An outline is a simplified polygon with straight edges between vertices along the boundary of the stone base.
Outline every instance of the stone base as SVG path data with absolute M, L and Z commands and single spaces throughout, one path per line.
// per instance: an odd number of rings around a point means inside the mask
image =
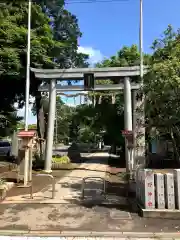
M 7 192 L 14 186 L 14 182 L 6 182 L 8 183 L 4 183 L 0 188 L 0 200 L 4 200 L 6 197 Z
M 180 220 L 180 210 L 174 209 L 176 210 L 168 209 L 147 209 L 141 208 L 143 207 L 139 205 L 139 208 L 141 216 L 145 218 L 156 218 L 167 219 L 171 219 Z
M 41 173 L 47 174 L 51 174 L 52 172 L 52 170 L 42 170 Z
M 27 185 L 23 185 L 23 183 L 19 185 L 17 185 L 17 188 L 30 188 L 31 187 L 31 183 L 27 183 Z

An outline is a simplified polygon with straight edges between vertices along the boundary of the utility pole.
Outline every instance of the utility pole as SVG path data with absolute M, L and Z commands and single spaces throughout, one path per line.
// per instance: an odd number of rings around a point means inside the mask
M 56 149 L 57 151 L 58 139 L 58 121 L 57 108 L 56 109 L 56 122 L 55 126 L 56 124 L 55 132 L 56 130 L 55 135 L 55 139 L 56 137 L 55 142 Z
M 30 80 L 30 51 L 31 45 L 30 47 L 31 33 L 31 7 L 32 3 L 31 0 L 29 0 L 28 5 L 28 25 L 27 42 L 27 58 L 26 75 L 26 80 L 25 97 L 25 131 L 28 131 L 28 122 L 29 104 L 29 98 Z M 29 163 L 29 154 L 27 149 L 25 150 L 24 165 L 24 183 L 23 187 L 27 187 L 28 185 L 28 181 Z
M 143 74 L 144 76 L 143 67 L 143 0 L 140 0 L 140 17 L 139 32 L 139 44 L 140 60 L 140 73 L 141 81 L 143 81 Z
M 26 75 L 26 81 L 25 98 L 25 131 L 28 131 L 28 121 L 29 105 L 29 97 L 30 81 L 30 51 L 31 45 L 30 47 L 31 41 L 30 43 L 31 37 L 31 7 L 32 3 L 31 0 L 29 0 L 28 11 L 28 28 L 27 45 L 27 58 Z

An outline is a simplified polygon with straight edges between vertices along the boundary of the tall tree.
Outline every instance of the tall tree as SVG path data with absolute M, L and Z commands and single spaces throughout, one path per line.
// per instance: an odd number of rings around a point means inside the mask
M 27 32 L 28 4 L 25 0 L 20 2 L 12 1 L 1 6 L 0 13 L 0 73 L 1 71 L 0 80 L 1 87 L 0 102 L 1 104 L 0 109 L 8 105 L 12 105 L 16 102 L 18 102 L 20 107 L 23 105 L 24 101 L 25 90 L 26 68 Z M 54 59 L 59 54 L 64 43 L 54 40 L 52 30 L 50 26 L 50 20 L 42 11 L 41 7 L 34 3 L 32 6 L 32 18 L 31 25 L 32 29 L 31 34 L 31 66 L 35 67 L 52 68 L 56 66 Z M 41 82 L 36 80 L 31 75 L 31 94 L 36 96 L 38 87 Z
M 64 1 L 60 0 L 53 0 L 55 1 L 47 0 L 33 0 L 36 2 L 41 5 L 42 8 L 45 13 L 51 20 L 50 24 L 53 30 L 53 34 L 54 38 L 56 41 L 65 42 L 69 43 L 68 47 L 62 48 L 60 53 L 56 58 L 55 60 L 58 65 L 58 67 L 62 68 L 79 67 L 86 67 L 89 65 L 87 61 L 88 60 L 88 56 L 89 55 L 80 53 L 77 51 L 78 47 L 78 38 L 82 36 L 82 34 L 79 28 L 78 24 L 78 20 L 75 15 L 71 14 L 69 11 L 64 8 Z
M 58 140 L 56 141 L 61 142 L 67 143 L 69 142 L 70 134 L 70 127 L 72 120 L 72 119 L 74 112 L 74 108 L 64 104 L 64 103 L 60 97 L 57 97 L 56 106 L 56 116 L 55 133 L 55 139 L 56 137 L 58 138 L 54 140 Z M 57 133 L 57 137 L 56 135 Z
M 180 100 L 180 61 L 179 57 L 180 53 L 180 31 L 174 31 L 173 26 L 169 26 L 164 32 L 161 38 L 154 41 L 152 48 L 153 50 L 152 60 L 150 66 L 149 72 L 146 76 L 145 81 L 146 105 L 147 124 L 151 130 L 155 127 L 160 133 L 169 134 L 174 144 L 174 149 L 179 159 L 180 153 L 179 145 L 180 141 Z
M 123 141 L 123 139 L 121 135 L 121 131 L 124 127 L 124 113 L 123 92 L 119 93 L 116 92 L 116 99 L 115 104 L 112 104 L 112 100 L 111 97 L 107 96 L 103 96 L 107 94 L 111 94 L 111 92 L 100 92 L 99 95 L 101 95 L 102 93 L 102 102 L 100 109 L 101 115 L 101 121 L 103 120 L 107 130 L 107 139 L 110 139 L 112 145 L 116 146 L 117 145 L 122 145 Z M 136 45 L 133 45 L 129 47 L 125 46 L 120 49 L 117 53 L 117 54 L 97 64 L 97 67 L 119 67 L 132 66 L 136 66 L 140 64 L 140 54 Z M 150 62 L 150 58 L 151 59 L 150 55 L 146 54 L 144 54 L 144 62 L 147 66 Z M 132 81 L 136 82 L 140 81 L 140 77 L 133 77 Z M 100 83 L 105 84 L 109 84 L 110 80 L 104 80 L 99 82 Z M 115 80 L 111 80 L 112 83 L 120 83 L 118 82 L 122 79 L 113 79 Z M 108 111 L 106 110 L 109 109 Z
M 64 9 L 63 2 L 61 1 L 33 1 L 32 7 L 31 30 L 31 67 L 40 68 L 64 68 L 84 64 L 86 65 L 87 56 L 77 54 L 77 38 L 81 35 L 77 23 L 77 19 Z M 0 16 L 0 73 L 1 89 L 0 102 L 2 106 L 15 104 L 13 102 L 18 102 L 20 108 L 24 103 L 25 89 L 26 67 L 27 34 L 28 5 L 27 1 L 24 0 L 20 2 L 14 1 L 6 2 L 6 4 L 1 3 Z M 42 107 L 41 95 L 38 91 L 38 88 L 42 81 L 35 79 L 33 75 L 31 75 L 31 79 L 30 94 L 36 98 L 37 117 Z M 38 131 L 40 136 L 40 130 L 38 125 Z M 8 89 L 11 85 L 11 90 Z M 62 11 L 63 15 L 59 13 Z

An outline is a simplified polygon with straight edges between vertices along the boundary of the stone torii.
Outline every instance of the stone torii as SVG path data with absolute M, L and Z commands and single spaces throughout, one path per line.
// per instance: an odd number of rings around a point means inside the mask
M 55 116 L 56 108 L 56 93 L 61 92 L 84 91 L 84 85 L 62 86 L 61 84 L 57 84 L 57 80 L 84 80 L 84 74 L 90 73 L 94 73 L 94 78 L 98 80 L 107 79 L 119 79 L 119 84 L 95 85 L 93 91 L 106 91 L 113 90 L 115 91 L 120 90 L 124 90 L 124 121 L 125 129 L 129 131 L 133 131 L 135 135 L 135 144 L 136 148 L 133 163 L 130 163 L 130 158 L 127 152 L 127 145 L 126 148 L 126 170 L 129 171 L 129 167 L 131 164 L 134 168 L 137 162 L 145 164 L 145 139 L 144 116 L 144 112 L 139 113 L 136 110 L 140 103 L 136 99 L 136 92 L 140 89 L 142 85 L 131 81 L 131 77 L 140 75 L 140 66 L 135 66 L 131 67 L 122 67 L 100 68 L 83 68 L 61 69 L 39 69 L 31 68 L 31 70 L 35 75 L 36 79 L 43 79 L 45 82 L 47 79 L 47 84 L 39 88 L 39 91 L 44 92 L 49 92 L 49 104 L 47 138 L 45 154 L 45 172 L 51 172 L 52 156 L 53 145 L 54 129 Z M 147 68 L 148 67 L 144 66 L 144 73 L 147 73 Z M 137 131 L 140 137 L 137 144 Z M 140 126 L 138 122 L 142 122 Z M 138 121 L 139 118 L 142 121 Z

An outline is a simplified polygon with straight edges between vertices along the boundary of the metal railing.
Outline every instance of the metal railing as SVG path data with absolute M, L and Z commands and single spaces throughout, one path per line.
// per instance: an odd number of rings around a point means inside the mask
M 104 196 L 105 198 L 106 196 L 106 180 L 100 177 L 85 177 L 85 179 L 84 177 L 82 181 L 81 196 L 82 201 L 84 199 L 84 195 L 85 187 L 86 180 L 93 179 L 100 179 L 103 183 L 103 188 L 101 189 L 102 193 Z
M 48 177 L 52 179 L 52 199 L 56 198 L 55 197 L 55 178 L 50 174 L 37 174 L 36 177 Z M 30 196 L 32 200 L 33 198 L 33 183 L 32 181 L 30 188 Z

